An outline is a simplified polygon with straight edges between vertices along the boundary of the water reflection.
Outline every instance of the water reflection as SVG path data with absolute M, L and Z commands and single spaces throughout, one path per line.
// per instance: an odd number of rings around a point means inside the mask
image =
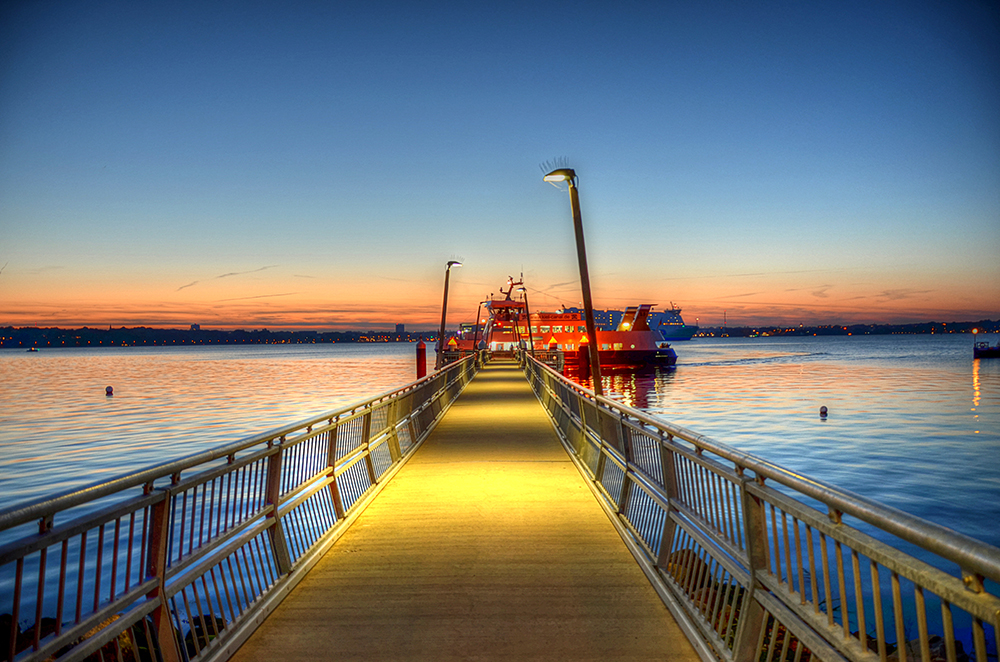
M 670 382 L 674 379 L 676 372 L 674 368 L 655 366 L 647 366 L 640 368 L 602 368 L 601 382 L 605 393 L 610 398 L 635 409 L 648 410 L 657 407 L 661 394 L 666 392 Z M 564 373 L 567 377 L 587 388 L 592 388 L 593 383 L 589 376 L 583 376 L 579 371 L 567 369 Z

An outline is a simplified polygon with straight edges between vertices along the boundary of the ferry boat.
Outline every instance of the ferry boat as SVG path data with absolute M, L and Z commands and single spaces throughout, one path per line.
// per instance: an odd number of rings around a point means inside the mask
M 590 345 L 583 311 L 575 308 L 566 308 L 551 312 L 530 312 L 525 299 L 515 299 L 511 294 L 524 284 L 509 279 L 507 292 L 499 288 L 505 299 L 484 301 L 485 315 L 475 324 L 463 324 L 451 348 L 460 351 L 470 351 L 475 347 L 490 349 L 494 354 L 510 352 L 522 349 L 538 352 L 563 352 L 566 356 L 566 363 L 582 358 L 579 353 L 589 350 Z M 629 307 L 624 311 L 613 330 L 598 328 L 596 343 L 601 366 L 634 367 L 649 365 L 675 366 L 677 355 L 660 333 L 649 326 L 649 320 L 653 307 L 652 303 Z
M 651 329 L 658 331 L 663 339 L 669 341 L 682 341 L 690 340 L 699 329 L 698 325 L 686 325 L 681 315 L 682 309 L 672 302 L 668 311 L 650 311 L 647 322 Z M 594 310 L 595 324 L 599 329 L 608 330 L 617 329 L 625 315 L 625 311 L 615 310 Z M 564 310 L 582 312 L 576 308 L 568 308 Z

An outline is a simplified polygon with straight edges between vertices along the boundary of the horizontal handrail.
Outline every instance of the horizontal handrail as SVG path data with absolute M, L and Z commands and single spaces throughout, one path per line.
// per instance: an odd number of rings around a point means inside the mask
M 526 375 L 566 447 L 667 604 L 691 638 L 723 660 L 800 659 L 805 649 L 821 659 L 886 660 L 892 653 L 898 658 L 962 660 L 963 645 L 985 662 L 988 648 L 1000 645 L 1000 596 L 1000 549 L 945 527 L 797 472 L 633 408 L 574 383 L 536 360 L 522 355 Z M 923 561 L 900 548 L 900 541 L 918 546 L 932 557 Z M 875 528 L 869 534 L 856 527 L 849 517 Z

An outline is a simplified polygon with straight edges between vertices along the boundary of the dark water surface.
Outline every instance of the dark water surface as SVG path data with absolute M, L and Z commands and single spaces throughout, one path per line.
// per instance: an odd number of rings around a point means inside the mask
M 800 472 L 886 503 L 1000 546 L 1000 360 L 972 360 L 971 336 L 862 336 L 823 338 L 700 339 L 674 345 L 680 357 L 676 370 L 607 375 L 604 387 L 625 403 Z M 338 344 L 334 345 L 277 345 L 165 348 L 46 349 L 30 354 L 20 350 L 0 350 L 0 508 L 35 496 L 91 482 L 237 440 L 358 401 L 414 381 L 414 346 L 407 344 Z M 825 421 L 818 414 L 823 404 L 830 410 Z M 114 386 L 114 397 L 103 395 L 107 385 Z

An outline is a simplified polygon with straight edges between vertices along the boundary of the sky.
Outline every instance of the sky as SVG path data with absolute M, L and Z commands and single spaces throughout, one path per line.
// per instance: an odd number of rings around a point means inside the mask
M 565 165 L 577 171 L 594 303 L 600 309 L 646 303 L 681 306 L 687 323 L 743 325 L 973 321 L 1000 318 L 1000 2 L 979 0 L 604 2 L 127 2 L 16 0 L 0 4 L 0 326 L 127 326 L 298 329 L 434 329 L 439 323 L 445 264 L 453 259 L 448 326 L 474 319 L 477 303 L 523 272 L 533 311 L 579 305 L 581 296 L 568 190 L 542 182 L 544 163 Z

